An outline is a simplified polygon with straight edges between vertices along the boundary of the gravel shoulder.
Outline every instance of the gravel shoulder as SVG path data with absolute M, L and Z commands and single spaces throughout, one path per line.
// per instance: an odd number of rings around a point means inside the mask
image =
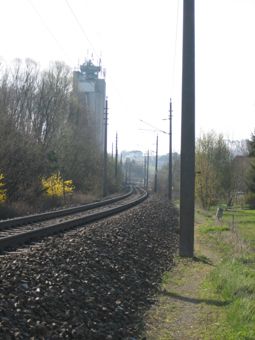
M 177 211 L 168 203 L 156 198 L 151 198 L 139 206 L 128 211 L 100 222 L 61 235 L 48 238 L 39 243 L 2 256 L 0 258 L 0 339 L 128 339 L 139 336 L 144 327 L 144 313 L 148 310 L 152 303 L 163 273 L 173 267 L 173 258 L 177 248 L 178 236 L 176 232 L 178 221 Z

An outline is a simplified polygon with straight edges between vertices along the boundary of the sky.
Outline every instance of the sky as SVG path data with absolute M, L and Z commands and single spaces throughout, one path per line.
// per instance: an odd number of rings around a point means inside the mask
M 9 63 L 16 58 L 31 58 L 40 64 L 42 68 L 48 67 L 49 63 L 54 60 L 63 61 L 75 70 L 85 59 L 92 58 L 96 64 L 100 58 L 106 71 L 106 82 L 109 110 L 108 149 L 110 153 L 117 131 L 119 142 L 119 150 L 155 150 L 156 133 L 159 133 L 159 154 L 168 153 L 168 135 L 158 130 L 169 132 L 169 102 L 172 97 L 173 109 L 173 151 L 180 152 L 182 29 L 182 20 L 183 0 L 12 0 L 0 0 L 0 35 L 1 39 L 0 60 L 3 65 Z M 196 52 L 196 137 L 213 130 L 217 133 L 222 133 L 226 139 L 237 140 L 248 139 L 255 128 L 255 46 L 254 42 L 255 24 L 255 0 L 195 0 Z

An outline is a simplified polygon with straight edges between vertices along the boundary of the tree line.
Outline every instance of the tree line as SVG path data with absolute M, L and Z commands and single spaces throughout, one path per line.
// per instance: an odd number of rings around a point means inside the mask
M 58 173 L 63 180 L 71 180 L 76 191 L 97 193 L 101 192 L 102 160 L 101 153 L 96 146 L 91 132 L 86 127 L 87 112 L 72 89 L 72 72 L 68 66 L 60 62 L 53 62 L 48 69 L 43 70 L 33 61 L 28 59 L 24 61 L 17 60 L 10 66 L 0 65 L 0 170 L 1 182 L 4 186 L 6 197 L 9 202 L 20 200 L 32 203 L 35 199 L 45 194 L 45 189 L 42 185 L 42 179 Z
M 213 131 L 203 134 L 196 140 L 195 159 L 195 192 L 196 202 L 202 207 L 206 209 L 218 204 L 225 203 L 227 206 L 239 201 L 255 209 L 255 132 L 251 134 L 251 139 L 244 141 L 227 141 L 222 134 L 217 134 Z M 173 158 L 173 195 L 174 199 L 179 199 L 180 183 L 180 155 L 176 154 Z M 167 194 L 168 176 L 168 166 L 166 165 L 159 171 L 159 188 L 162 193 Z
M 203 135 L 197 140 L 196 147 L 196 197 L 201 206 L 205 208 L 221 203 L 226 203 L 229 207 L 235 202 L 246 204 L 252 208 L 255 208 L 255 170 L 254 157 L 255 151 L 254 134 L 251 135 L 251 140 L 247 140 L 242 142 L 231 143 L 223 138 L 222 134 L 217 135 L 214 131 Z
M 61 180 L 70 186 L 66 189 L 75 188 L 76 192 L 100 194 L 102 187 L 102 153 L 94 141 L 93 132 L 87 128 L 87 110 L 73 91 L 72 80 L 72 71 L 68 66 L 60 62 L 53 62 L 48 69 L 43 70 L 33 61 L 28 59 L 24 61 L 17 60 L 10 66 L 0 65 L 0 201 L 12 202 L 21 200 L 32 204 L 46 194 L 54 191 L 50 190 L 43 184 L 55 181 L 59 193 L 62 187 L 56 180 Z M 255 133 L 251 135 L 251 139 L 243 144 L 228 143 L 222 136 L 212 132 L 200 136 L 196 143 L 196 199 L 202 207 L 206 208 L 224 201 L 229 204 L 240 194 L 245 194 L 245 200 L 251 206 L 255 207 Z M 110 192 L 116 190 L 122 179 L 119 165 L 118 178 L 114 178 L 115 161 L 109 157 L 109 165 L 108 188 Z M 176 153 L 173 158 L 173 188 L 176 198 L 180 182 L 180 175 L 179 171 L 180 159 Z M 167 165 L 159 173 L 159 189 L 167 194 Z M 137 176 L 143 177 L 142 165 L 137 171 Z

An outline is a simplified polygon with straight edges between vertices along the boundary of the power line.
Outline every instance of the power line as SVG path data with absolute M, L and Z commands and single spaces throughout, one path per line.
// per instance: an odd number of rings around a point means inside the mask
M 89 38 L 84 29 L 77 16 L 75 12 L 71 6 L 68 0 L 65 0 L 67 6 L 80 29 L 84 37 L 90 45 L 92 47 L 93 53 L 97 59 L 101 59 L 101 58 L 97 53 L 95 48 L 92 42 Z M 123 100 L 121 93 L 119 91 L 117 86 L 116 86 L 112 77 L 108 75 L 107 78 L 111 80 L 112 82 L 113 88 L 116 94 Z
M 139 119 L 141 122 L 149 126 L 155 131 L 161 132 L 165 134 L 169 135 L 169 133 L 156 127 L 149 123 L 144 121 L 145 120 Z
M 174 50 L 173 66 L 172 69 L 172 91 L 174 92 L 175 74 L 176 59 L 177 49 L 178 30 L 179 24 L 179 12 L 180 0 L 177 0 L 177 4 L 176 19 L 175 37 Z
M 69 3 L 68 0 L 65 0 L 66 3 L 72 15 L 80 29 L 83 35 L 87 41 L 91 46 L 93 50 L 94 54 L 95 53 L 95 49 L 94 46 L 86 33 L 83 27 L 78 18 L 73 9 Z M 97 59 L 99 56 L 96 55 Z
M 40 19 L 42 24 L 52 38 L 58 46 L 61 51 L 67 58 L 70 61 L 69 57 L 66 52 L 66 51 L 62 45 L 58 40 L 52 31 L 46 23 L 44 19 L 38 10 L 34 5 L 31 0 L 27 0 L 30 5 L 36 14 Z

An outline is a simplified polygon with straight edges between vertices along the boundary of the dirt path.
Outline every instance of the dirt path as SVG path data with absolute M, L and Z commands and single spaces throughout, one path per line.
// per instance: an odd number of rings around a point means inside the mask
M 191 339 L 211 339 L 206 336 L 206 327 L 217 326 L 217 320 L 219 316 L 219 310 L 221 305 L 220 301 L 203 298 L 201 292 L 201 288 L 206 277 L 214 267 L 214 264 L 219 260 L 213 251 L 206 246 L 200 238 L 196 236 L 195 252 L 198 257 L 193 260 L 176 258 L 176 267 L 167 274 L 163 281 L 162 289 L 159 295 L 158 301 L 148 314 L 146 325 L 147 330 L 146 335 L 146 340 L 163 339 L 190 340 Z

